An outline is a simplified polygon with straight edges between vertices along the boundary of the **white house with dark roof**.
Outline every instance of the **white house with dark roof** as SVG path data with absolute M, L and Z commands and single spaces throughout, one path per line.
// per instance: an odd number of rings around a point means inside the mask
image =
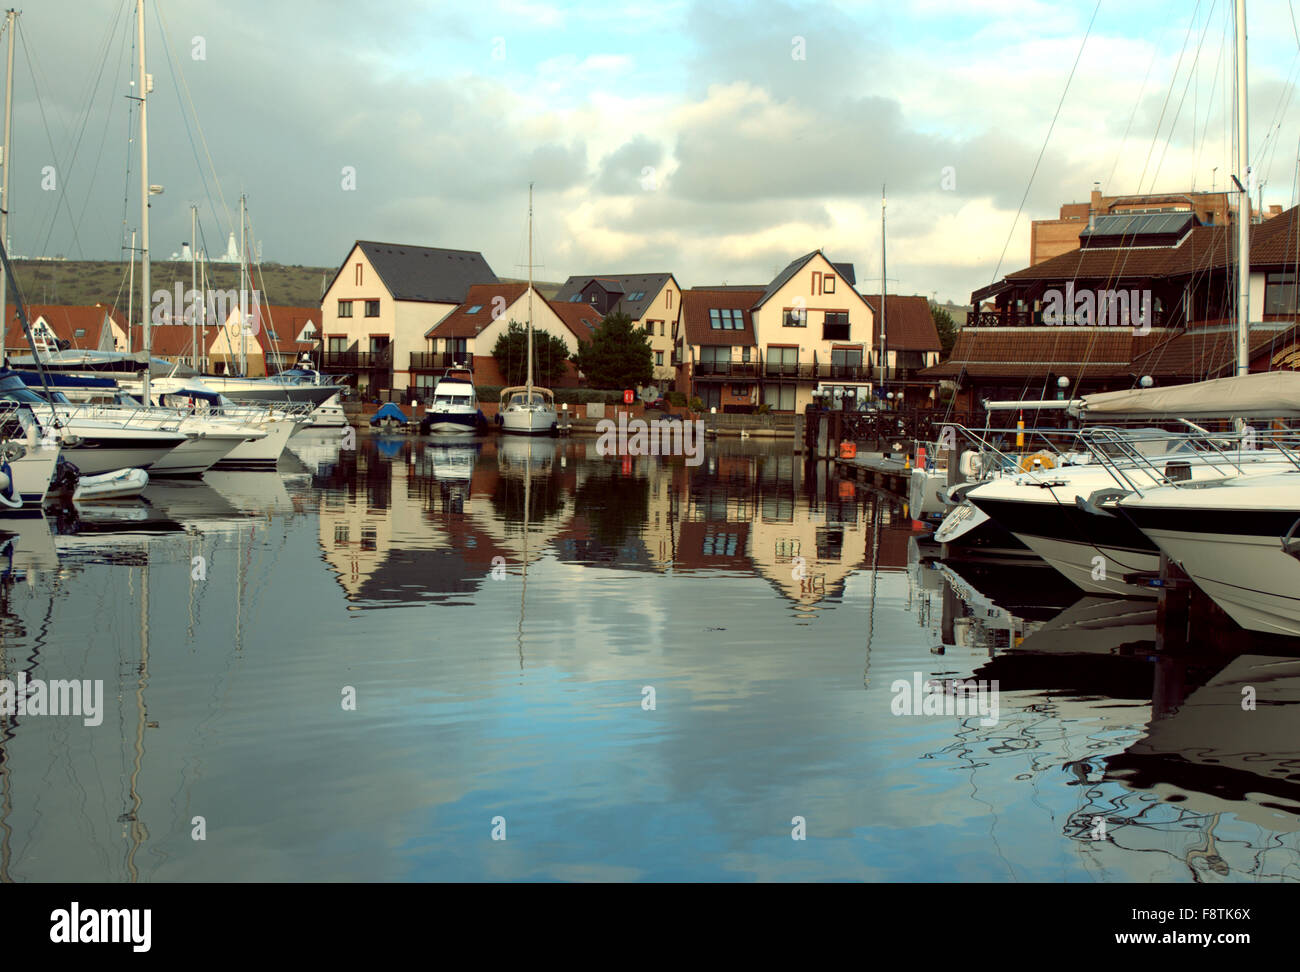
M 852 264 L 834 264 L 819 249 L 793 260 L 766 288 L 749 312 L 762 363 L 762 400 L 775 411 L 803 411 L 820 385 L 831 385 L 861 398 L 870 395 L 874 313 L 865 298 L 855 290 Z
M 669 389 L 677 375 L 675 350 L 680 346 L 680 315 L 682 290 L 672 273 L 576 275 L 568 278 L 556 294 L 554 301 L 586 305 L 598 312 L 601 318 L 612 313 L 625 313 L 637 327 L 647 332 L 654 357 L 654 383 L 662 390 Z
M 366 241 L 356 241 L 322 297 L 320 333 L 324 371 L 349 373 L 359 390 L 369 396 L 383 397 L 389 390 L 405 391 L 415 385 L 415 363 L 428 349 L 425 334 L 464 301 L 471 286 L 499 282 L 479 252 Z

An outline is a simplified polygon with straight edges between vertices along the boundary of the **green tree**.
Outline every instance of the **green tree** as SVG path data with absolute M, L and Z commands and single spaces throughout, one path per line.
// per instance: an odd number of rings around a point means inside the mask
M 931 304 L 931 315 L 941 343 L 941 356 L 946 359 L 951 352 L 957 337 L 957 327 L 950 313 L 944 308 L 937 304 Z
M 616 313 L 606 317 L 593 334 L 591 342 L 579 348 L 575 362 L 593 387 L 605 389 L 625 389 L 649 384 L 653 378 L 653 352 L 646 332 L 635 327 L 630 317 L 624 313 Z
M 506 331 L 498 337 L 492 353 L 508 385 L 521 385 L 525 383 L 527 372 L 527 329 L 512 319 Z M 563 341 L 551 335 L 543 329 L 533 328 L 534 367 L 534 383 L 546 386 L 554 385 L 563 377 L 569 353 Z

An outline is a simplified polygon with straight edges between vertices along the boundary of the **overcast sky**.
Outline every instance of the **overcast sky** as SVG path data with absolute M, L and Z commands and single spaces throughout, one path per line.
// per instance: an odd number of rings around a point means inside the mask
M 189 205 L 197 203 L 209 252 L 223 251 L 244 191 L 264 261 L 336 266 L 357 238 L 480 250 L 501 277 L 527 274 L 527 182 L 535 181 L 535 261 L 540 279 L 560 280 L 572 273 L 673 271 L 682 285 L 764 283 L 793 258 L 816 247 L 857 267 L 859 290 L 880 289 L 880 185 L 888 184 L 889 290 L 968 301 L 971 290 L 1028 262 L 1029 219 L 1056 217 L 1061 202 L 1085 200 L 1095 181 L 1109 194 L 1223 187 L 1231 166 L 1232 3 L 1225 0 L 1102 1 L 1085 46 L 1096 0 L 910 0 L 906 2 L 543 2 L 495 0 L 464 3 L 150 0 L 146 46 L 155 88 L 149 102 L 150 182 L 166 187 L 152 206 L 153 258 L 168 258 L 190 236 Z M 20 16 L 15 59 L 10 238 L 17 255 L 116 260 L 139 219 L 138 168 L 126 110 L 134 68 L 134 0 L 42 0 Z M 1295 193 L 1300 45 L 1289 4 L 1250 5 L 1251 156 L 1264 178 L 1264 203 L 1292 204 Z M 1048 132 L 1082 44 L 1082 56 L 1049 140 Z

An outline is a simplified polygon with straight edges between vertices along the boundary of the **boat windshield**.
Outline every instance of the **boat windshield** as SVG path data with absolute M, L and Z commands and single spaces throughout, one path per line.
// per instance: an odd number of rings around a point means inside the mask
M 546 407 L 548 403 L 543 395 L 537 392 L 533 393 L 530 400 L 527 393 L 522 392 L 512 395 L 508 403 L 508 407 L 515 408 L 541 408 Z

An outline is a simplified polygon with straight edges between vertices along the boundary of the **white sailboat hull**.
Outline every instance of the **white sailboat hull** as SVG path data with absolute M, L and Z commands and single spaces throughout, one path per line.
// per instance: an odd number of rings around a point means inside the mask
M 545 435 L 554 431 L 558 422 L 557 413 L 552 409 L 522 409 L 520 410 L 506 410 L 502 415 L 502 429 L 506 434 Z
M 27 446 L 25 455 L 9 462 L 12 487 L 8 496 L 0 496 L 0 516 L 39 512 L 43 506 L 60 453 L 59 447 L 41 444 Z

